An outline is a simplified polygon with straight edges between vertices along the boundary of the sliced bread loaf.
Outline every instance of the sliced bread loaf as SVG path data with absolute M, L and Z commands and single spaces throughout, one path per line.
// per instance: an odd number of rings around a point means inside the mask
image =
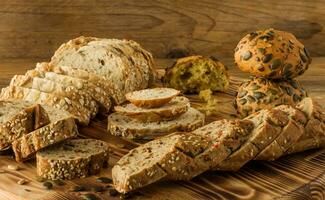
M 144 123 L 136 120 L 129 116 L 124 115 L 119 113 L 114 113 L 108 116 L 108 132 L 113 135 L 120 136 L 132 139 L 139 138 L 147 139 L 151 139 L 155 137 L 178 131 L 191 131 L 203 125 L 205 117 L 202 113 L 193 108 L 189 108 L 188 111 L 181 115 L 177 118 L 173 120 L 168 121 L 154 122 L 148 122 Z
M 91 112 L 85 108 L 65 97 L 65 98 L 51 94 L 38 91 L 38 90 L 20 87 L 14 86 L 8 86 L 10 87 L 3 88 L 0 95 L 0 100 L 23 100 L 36 103 L 43 104 L 55 107 L 56 108 L 67 111 L 73 115 L 80 123 L 86 125 L 90 122 Z
M 73 139 L 40 151 L 36 155 L 37 171 L 37 175 L 46 179 L 53 180 L 67 179 L 82 178 L 99 173 L 104 166 L 108 164 L 108 159 L 109 150 L 108 145 L 104 142 L 99 140 L 89 139 Z
M 139 107 L 149 108 L 160 107 L 164 105 L 170 101 L 170 100 L 178 95 L 179 95 L 180 91 L 170 88 L 149 88 L 151 89 L 146 89 L 138 91 L 131 92 L 126 94 L 126 99 L 132 103 L 133 104 Z
M 171 101 L 164 105 L 160 107 L 156 108 L 144 108 L 138 107 L 133 104 L 127 104 L 119 106 L 115 106 L 115 111 L 124 115 L 126 115 L 138 120 L 138 121 L 145 122 L 149 122 L 166 121 L 174 119 L 178 117 L 189 109 L 190 105 L 190 104 L 189 100 L 185 97 L 174 97 Z
M 251 122 L 247 121 L 241 121 L 237 120 L 233 121 L 223 120 L 203 127 L 192 133 L 176 133 L 151 141 L 132 150 L 118 161 L 112 170 L 112 175 L 115 188 L 122 194 L 164 179 L 181 180 L 188 180 L 198 175 L 217 164 L 226 158 L 233 149 L 239 148 L 253 127 Z
M 12 79 L 10 85 L 33 89 L 41 91 L 41 92 L 50 93 L 57 96 L 68 98 L 72 101 L 73 101 L 77 104 L 80 104 L 80 107 L 84 107 L 90 111 L 92 117 L 95 117 L 98 111 L 98 107 L 97 102 L 93 100 L 91 96 L 84 92 L 80 90 L 76 89 L 76 87 L 74 86 L 66 85 L 59 81 L 54 81 L 42 78 L 30 76 L 28 75 L 15 75 Z
M 0 150 L 3 150 L 10 146 L 13 141 L 21 137 L 21 136 L 41 127 L 49 123 L 49 118 L 47 113 L 41 105 L 37 104 L 33 104 L 29 102 L 19 101 L 0 101 Z
M 50 107 L 45 108 L 49 114 L 49 116 L 51 123 L 36 130 L 28 134 L 26 134 L 16 140 L 12 144 L 12 148 L 15 154 L 16 161 L 21 162 L 26 160 L 30 158 L 38 151 L 44 148 L 65 140 L 72 138 L 77 136 L 78 132 L 77 126 L 76 126 L 74 117 L 68 113 L 64 111 Z

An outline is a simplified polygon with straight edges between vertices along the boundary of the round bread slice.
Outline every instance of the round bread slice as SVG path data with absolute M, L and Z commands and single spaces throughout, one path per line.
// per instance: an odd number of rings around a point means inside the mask
M 184 97 L 174 97 L 171 101 L 161 107 L 157 108 L 144 108 L 138 107 L 133 104 L 128 104 L 120 106 L 116 106 L 115 109 L 116 112 L 129 116 L 136 120 L 143 122 L 153 122 L 162 121 L 162 120 L 166 121 L 174 119 L 184 113 L 189 109 L 190 105 L 188 98 Z
M 147 89 L 131 92 L 126 94 L 126 99 L 136 106 L 141 107 L 148 108 L 159 107 L 167 103 L 173 98 L 178 95 L 179 95 L 180 91 L 170 88 L 149 88 L 151 89 Z
M 129 116 L 124 115 L 120 113 L 114 113 L 108 116 L 108 132 L 113 135 L 124 137 L 131 139 L 152 139 L 156 137 L 168 134 L 173 132 L 184 131 L 188 132 L 196 129 L 204 124 L 205 118 L 203 114 L 197 110 L 193 108 L 189 108 L 188 111 L 181 115 L 177 118 L 173 120 L 168 121 L 148 122 L 144 123 L 136 120 Z
M 102 168 L 107 165 L 108 159 L 108 154 L 109 150 L 108 145 L 104 142 L 99 140 L 91 139 L 74 139 L 46 149 L 41 151 L 36 154 L 37 164 L 37 175 L 46 179 L 52 180 L 65 179 L 83 178 L 91 175 L 99 173 Z

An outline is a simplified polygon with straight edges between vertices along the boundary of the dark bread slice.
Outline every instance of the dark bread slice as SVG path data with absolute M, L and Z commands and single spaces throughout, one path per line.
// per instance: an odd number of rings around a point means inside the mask
M 69 179 L 80 178 L 84 178 L 90 175 L 98 174 L 103 167 L 107 165 L 108 161 L 108 157 L 109 151 L 108 145 L 104 142 L 99 140 L 91 139 L 73 139 L 40 151 L 36 154 L 37 166 L 37 175 L 46 179 L 53 180 Z

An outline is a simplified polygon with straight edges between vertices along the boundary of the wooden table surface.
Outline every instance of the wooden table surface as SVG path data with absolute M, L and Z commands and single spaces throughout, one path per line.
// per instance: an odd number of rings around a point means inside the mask
M 135 199 L 184 199 L 188 200 L 201 199 L 308 199 L 316 198 L 317 199 L 325 199 L 325 149 L 319 149 L 305 152 L 284 157 L 274 162 L 250 162 L 238 172 L 208 172 L 195 178 L 191 181 L 167 182 L 157 183 L 142 189 L 131 197 Z M 72 200 L 79 199 L 86 192 L 78 193 L 69 191 L 71 186 L 80 184 L 91 188 L 95 185 L 104 185 L 96 182 L 96 177 L 103 176 L 110 176 L 112 166 L 123 154 L 127 153 L 129 149 L 136 147 L 138 143 L 108 135 L 106 131 L 106 124 L 105 117 L 101 119 L 96 119 L 87 127 L 81 127 L 79 132 L 88 137 L 98 138 L 108 142 L 112 150 L 110 164 L 109 168 L 104 170 L 100 175 L 79 180 L 69 181 L 65 181 L 65 185 L 61 186 L 54 184 L 53 190 L 45 190 L 40 182 L 36 181 L 35 161 L 33 160 L 23 164 L 18 164 L 21 170 L 17 171 L 8 170 L 7 166 L 10 164 L 16 164 L 12 157 L 4 155 L 0 156 L 0 169 L 4 170 L 4 174 L 0 172 L 0 200 L 18 200 L 22 199 L 31 200 L 35 199 L 50 200 Z M 310 68 L 303 76 L 298 78 L 304 87 L 312 97 L 322 104 L 325 103 L 325 57 L 319 57 L 314 59 Z M 208 120 L 219 119 L 227 117 L 234 112 L 231 103 L 233 96 L 238 85 L 243 79 L 249 76 L 241 72 L 233 66 L 232 59 L 224 59 L 223 62 L 230 68 L 230 72 L 232 83 L 228 93 L 215 95 L 223 102 L 221 113 Z M 32 69 L 39 60 L 27 59 L 9 59 L 7 60 L 0 60 L 0 88 L 8 85 L 11 77 L 15 74 L 24 74 L 27 69 Z M 174 61 L 168 59 L 157 59 L 158 67 L 165 67 L 170 65 Z M 118 199 L 118 197 L 110 197 L 107 191 L 95 194 L 104 199 Z M 28 180 L 28 184 L 20 185 L 16 182 L 23 178 Z M 200 105 L 195 97 L 191 96 L 194 108 Z

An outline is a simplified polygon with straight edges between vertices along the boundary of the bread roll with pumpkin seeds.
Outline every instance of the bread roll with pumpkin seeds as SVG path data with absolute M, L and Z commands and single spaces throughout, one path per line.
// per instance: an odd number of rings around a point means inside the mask
M 296 37 L 292 34 L 287 32 L 271 29 L 267 29 L 250 33 L 240 40 L 235 50 L 235 62 L 242 71 L 251 73 L 256 76 L 261 76 L 272 79 L 287 79 L 296 77 L 304 73 L 308 69 L 308 65 L 312 62 L 308 52 L 302 43 L 298 41 Z
M 177 60 L 174 65 L 167 69 L 164 79 L 165 84 L 170 87 L 180 90 L 185 93 L 198 93 L 202 90 L 210 89 L 212 91 L 227 91 L 229 84 L 229 78 L 226 67 L 220 62 L 217 59 L 204 57 L 205 56 L 196 55 L 182 58 Z
M 261 77 L 257 77 L 243 83 L 239 88 L 235 101 L 235 106 L 239 115 L 242 117 L 244 117 L 250 114 L 258 111 L 262 109 L 272 108 L 273 107 L 284 104 L 293 106 L 307 96 L 306 92 L 301 86 L 298 81 L 294 80 L 282 81 L 271 80 Z

